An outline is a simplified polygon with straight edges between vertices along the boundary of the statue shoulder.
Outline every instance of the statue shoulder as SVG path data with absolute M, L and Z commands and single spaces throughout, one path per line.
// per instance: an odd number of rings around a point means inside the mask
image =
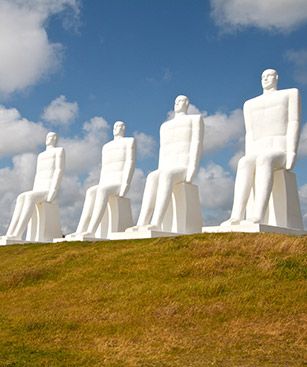
M 203 116 L 200 114 L 190 114 L 192 115 L 188 115 L 190 119 L 191 119 L 193 123 L 198 123 L 196 124 L 203 123 Z
M 298 97 L 300 95 L 299 90 L 298 88 L 289 88 L 291 89 L 286 89 L 286 90 L 290 96 L 294 97 Z

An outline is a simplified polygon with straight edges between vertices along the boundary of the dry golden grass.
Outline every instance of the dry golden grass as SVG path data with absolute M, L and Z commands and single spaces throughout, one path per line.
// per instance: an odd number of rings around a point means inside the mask
M 53 366 L 164 367 L 186 367 L 227 366 L 246 367 L 269 366 L 307 366 L 306 349 L 306 280 L 307 276 L 306 251 L 307 238 L 268 234 L 208 234 L 148 240 L 36 245 L 19 245 L 0 248 L 0 366 Z

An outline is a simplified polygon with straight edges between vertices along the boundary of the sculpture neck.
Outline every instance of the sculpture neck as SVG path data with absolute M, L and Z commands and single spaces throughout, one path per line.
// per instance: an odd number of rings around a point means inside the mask
M 114 135 L 114 140 L 118 140 L 123 138 L 123 136 L 119 135 L 115 136 Z
M 50 150 L 54 148 L 54 145 L 47 145 L 46 147 L 46 151 Z
M 186 112 L 180 111 L 182 112 L 175 112 L 175 118 L 178 117 L 185 115 L 186 115 Z
M 263 89 L 263 95 L 270 94 L 277 91 L 277 88 L 272 88 L 268 89 Z

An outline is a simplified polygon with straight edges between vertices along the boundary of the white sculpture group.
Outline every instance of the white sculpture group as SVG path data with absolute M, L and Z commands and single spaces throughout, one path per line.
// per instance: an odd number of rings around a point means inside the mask
M 136 158 L 136 146 L 134 137 L 125 137 L 125 124 L 119 120 L 114 124 L 113 133 L 114 139 L 103 146 L 101 173 L 98 185 L 91 187 L 87 190 L 81 217 L 76 232 L 66 236 L 64 240 L 91 240 L 99 238 L 137 238 L 187 233 L 201 232 L 202 223 L 198 187 L 191 183 L 197 171 L 203 148 L 204 122 L 201 115 L 187 114 L 189 103 L 187 96 L 179 95 L 174 103 L 174 117 L 160 125 L 160 147 L 158 168 L 147 176 L 140 214 L 136 226 L 133 226 L 130 202 L 125 196 L 129 189 L 134 171 Z M 291 171 L 296 158 L 300 127 L 300 97 L 297 89 L 277 90 L 278 75 L 274 69 L 266 69 L 262 75 L 263 94 L 244 102 L 244 116 L 246 131 L 245 143 L 246 149 L 244 157 L 239 160 L 235 185 L 233 209 L 230 218 L 221 224 L 218 231 L 225 231 L 245 225 L 264 224 L 299 230 L 303 229 L 295 177 Z M 56 147 L 57 135 L 51 131 L 46 138 L 46 150 L 38 155 L 33 190 L 18 195 L 15 209 L 6 235 L 1 237 L 0 242 L 4 244 L 20 242 L 28 225 L 26 240 L 46 242 L 61 236 L 57 198 L 64 169 L 65 157 L 63 148 Z M 209 227 L 204 227 L 203 232 L 216 231 Z

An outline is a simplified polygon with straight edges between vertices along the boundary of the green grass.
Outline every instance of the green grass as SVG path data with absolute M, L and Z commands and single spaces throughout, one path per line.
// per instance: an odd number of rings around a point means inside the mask
M 209 234 L 160 239 L 87 243 L 69 243 L 34 245 L 14 245 L 0 248 L 0 366 L 42 366 L 173 367 L 195 367 L 218 366 L 224 367 L 291 366 L 307 366 L 306 349 L 306 290 L 307 267 L 306 254 L 307 238 L 268 234 Z

